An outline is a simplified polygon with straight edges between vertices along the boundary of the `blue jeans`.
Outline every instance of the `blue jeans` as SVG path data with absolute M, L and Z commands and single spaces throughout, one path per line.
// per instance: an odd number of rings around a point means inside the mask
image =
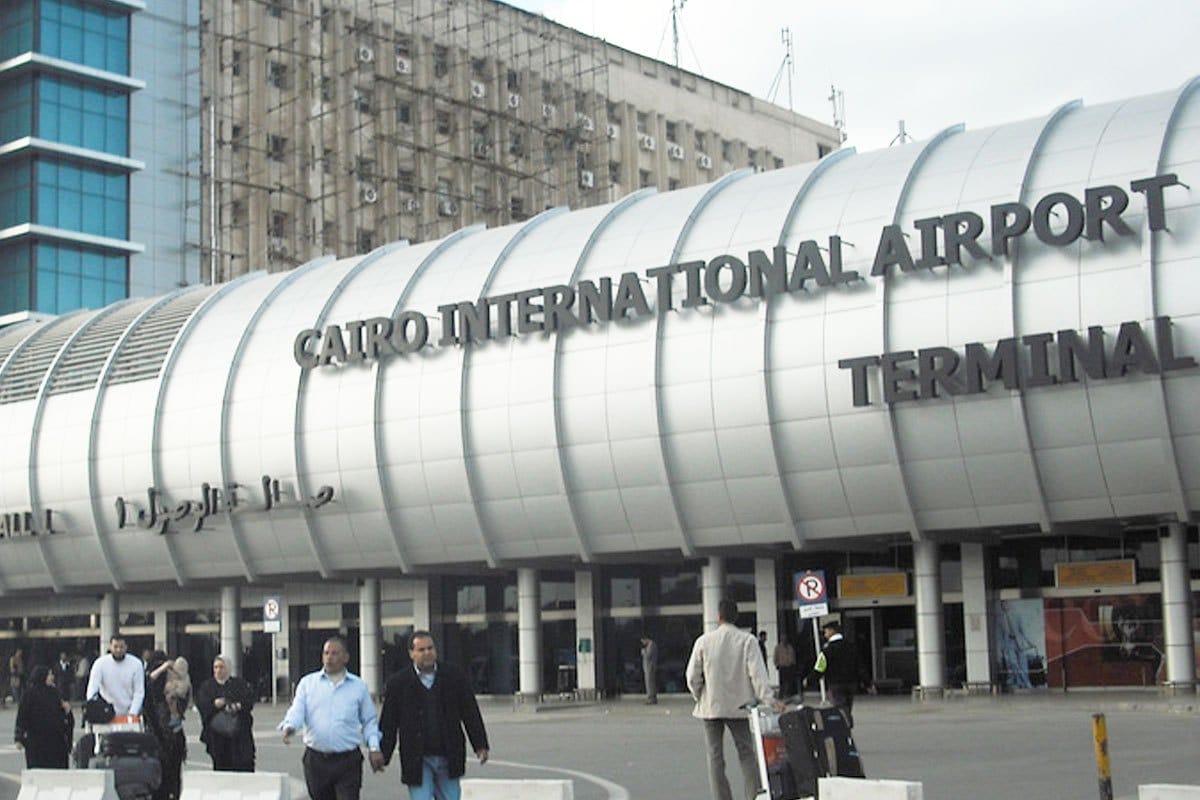
M 461 792 L 459 779 L 449 777 L 448 760 L 443 756 L 425 756 L 423 760 L 422 782 L 420 786 L 407 786 L 411 800 L 460 800 Z

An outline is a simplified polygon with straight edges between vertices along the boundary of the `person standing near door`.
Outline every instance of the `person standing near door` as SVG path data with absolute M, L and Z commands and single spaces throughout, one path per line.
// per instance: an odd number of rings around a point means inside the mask
M 796 655 L 795 650 L 788 640 L 786 636 L 781 636 L 773 652 L 773 662 L 780 676 L 780 695 L 786 698 L 798 693 L 795 683 L 796 675 Z
M 657 674 L 658 652 L 657 644 L 647 635 L 642 635 L 641 640 L 641 657 L 647 698 L 645 704 L 657 704 Z
M 832 703 L 843 710 L 849 727 L 853 727 L 852 711 L 854 695 L 857 688 L 859 675 L 857 655 L 852 644 L 843 638 L 840 623 L 830 620 L 822 628 L 826 643 L 818 657 L 810 674 L 824 676 Z

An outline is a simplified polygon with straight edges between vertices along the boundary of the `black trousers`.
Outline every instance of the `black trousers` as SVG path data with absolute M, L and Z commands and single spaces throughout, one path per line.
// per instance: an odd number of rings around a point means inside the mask
M 855 685 L 853 684 L 845 684 L 835 683 L 828 686 L 829 694 L 832 704 L 842 709 L 846 718 L 847 724 L 852 728 L 854 723 L 852 713 Z
M 303 756 L 304 777 L 311 800 L 359 800 L 362 783 L 362 767 L 363 757 L 360 750 L 356 749 L 339 753 L 323 753 L 307 747 Z

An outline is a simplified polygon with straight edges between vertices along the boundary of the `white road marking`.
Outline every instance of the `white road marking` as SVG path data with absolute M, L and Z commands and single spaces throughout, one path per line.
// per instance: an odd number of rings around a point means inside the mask
M 607 792 L 609 800 L 630 800 L 630 795 L 627 789 L 615 783 L 595 775 L 575 770 L 555 767 L 527 764 L 496 759 L 489 759 L 488 763 L 503 766 L 545 771 L 567 775 L 596 784 Z

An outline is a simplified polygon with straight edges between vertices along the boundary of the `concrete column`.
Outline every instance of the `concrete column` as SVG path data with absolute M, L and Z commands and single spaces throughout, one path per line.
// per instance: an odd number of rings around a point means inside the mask
M 979 543 L 964 543 L 960 545 L 961 557 L 963 609 L 964 621 L 966 665 L 966 680 L 971 683 L 991 683 L 990 637 L 988 623 L 988 593 L 983 545 Z
M 369 578 L 363 580 L 359 590 L 359 599 L 360 639 L 359 644 L 360 676 L 366 684 L 373 697 L 378 697 L 382 690 L 381 665 L 381 628 L 380 583 L 379 579 Z
M 1170 523 L 1160 529 L 1160 550 L 1163 626 L 1168 685 L 1172 690 L 1180 688 L 1191 693 L 1196 682 L 1192 603 L 1190 587 L 1190 574 L 1187 556 L 1187 529 L 1182 523 Z
M 722 557 L 712 556 L 705 565 L 701 566 L 701 580 L 703 624 L 705 632 L 713 630 L 718 626 L 718 603 L 724 597 L 726 578 L 725 562 Z
M 943 614 L 938 543 L 926 540 L 913 543 L 914 561 L 916 613 L 916 632 L 920 689 L 939 693 L 945 686 L 945 663 Z
M 173 655 L 177 655 L 168 640 L 169 636 L 168 615 L 169 612 L 159 605 L 155 610 L 154 615 L 154 648 Z
M 602 662 L 598 651 L 600 626 L 598 621 L 597 610 L 599 605 L 596 592 L 597 582 L 594 574 L 587 570 L 579 570 L 574 573 L 575 585 L 576 647 L 577 669 L 577 687 L 582 697 L 596 697 L 600 689 L 600 677 L 598 665 Z M 581 645 L 584 641 L 588 642 L 589 652 L 583 652 Z
M 413 607 L 413 622 L 414 630 L 423 630 L 432 631 L 432 600 L 430 590 L 430 581 L 425 579 L 412 579 L 410 583 L 412 587 Z
M 101 655 L 108 652 L 111 640 L 119 631 L 119 612 L 118 595 L 114 592 L 107 592 L 101 597 L 100 610 L 100 636 L 99 651 Z
M 767 632 L 767 655 L 766 662 L 771 683 L 776 685 L 780 682 L 778 672 L 773 663 L 772 655 L 774 647 L 779 643 L 779 620 L 778 597 L 775 563 L 773 559 L 755 559 L 755 599 L 758 630 Z
M 220 624 L 220 651 L 226 658 L 231 674 L 241 676 L 242 672 L 240 660 L 242 655 L 241 638 L 241 595 L 239 586 L 222 586 L 220 594 L 221 613 Z
M 520 568 L 517 573 L 518 605 L 518 639 L 519 693 L 526 698 L 535 699 L 542 693 L 541 676 L 541 623 L 539 589 L 539 577 L 536 569 L 528 568 Z

